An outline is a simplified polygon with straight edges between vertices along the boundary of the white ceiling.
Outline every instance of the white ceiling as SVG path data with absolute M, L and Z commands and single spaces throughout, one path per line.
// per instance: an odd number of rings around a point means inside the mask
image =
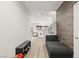
M 23 2 L 26 8 L 28 9 L 32 16 L 35 16 L 40 14 L 42 16 L 47 16 L 49 12 L 54 11 L 55 11 L 59 8 L 63 1 L 25 1 L 27 2 Z

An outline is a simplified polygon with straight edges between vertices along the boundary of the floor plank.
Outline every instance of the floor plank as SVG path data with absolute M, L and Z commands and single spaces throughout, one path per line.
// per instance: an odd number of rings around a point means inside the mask
M 37 38 L 38 37 L 33 37 L 31 41 L 31 45 L 32 45 L 30 50 L 25 57 L 28 58 L 48 58 L 48 55 L 46 46 L 42 40 Z

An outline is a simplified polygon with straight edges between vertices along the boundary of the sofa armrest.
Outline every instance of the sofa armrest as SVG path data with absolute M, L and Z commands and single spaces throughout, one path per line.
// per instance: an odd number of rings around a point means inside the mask
M 56 35 L 46 35 L 46 41 L 59 41 L 58 38 L 58 36 Z

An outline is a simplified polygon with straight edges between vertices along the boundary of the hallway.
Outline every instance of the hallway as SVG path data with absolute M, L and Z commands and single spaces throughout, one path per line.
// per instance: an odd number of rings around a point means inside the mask
M 25 57 L 26 58 L 48 58 L 48 54 L 47 49 L 44 43 L 42 42 L 44 41 L 42 41 L 36 37 L 32 37 L 32 39 L 31 43 L 32 41 L 31 46 L 32 44 L 31 48 Z
M 21 58 L 61 58 L 71 58 L 75 57 L 72 55 L 78 54 L 75 56 L 79 55 L 77 52 L 79 50 L 78 43 L 79 45 L 79 41 L 77 40 L 76 41 L 74 40 L 79 38 L 79 30 L 78 26 L 79 23 L 78 18 L 79 16 L 75 16 L 79 14 L 78 12 L 79 10 L 79 5 L 75 4 L 78 2 L 76 1 L 17 1 L 19 2 L 14 1 L 14 2 L 9 1 L 7 2 L 0 2 L 0 57 L 9 58 L 14 58 L 12 57 Z M 76 51 L 74 48 L 75 45 Z M 75 28 L 75 32 L 74 34 L 74 30 Z M 77 44 L 73 44 L 77 42 Z M 74 27 L 75 25 L 76 27 L 76 28 Z M 18 56 L 21 55 L 21 57 Z M 75 17 L 75 22 L 74 20 Z M 76 37 L 75 35 L 76 32 Z M 75 54 L 74 52 L 75 50 Z

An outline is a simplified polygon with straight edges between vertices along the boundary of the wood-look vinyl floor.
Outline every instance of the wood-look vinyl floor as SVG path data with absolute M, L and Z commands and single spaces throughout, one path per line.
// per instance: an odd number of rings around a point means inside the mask
M 31 48 L 25 57 L 26 58 L 49 58 L 48 55 L 47 49 L 46 46 L 42 40 L 35 37 L 33 37 L 31 41 Z

